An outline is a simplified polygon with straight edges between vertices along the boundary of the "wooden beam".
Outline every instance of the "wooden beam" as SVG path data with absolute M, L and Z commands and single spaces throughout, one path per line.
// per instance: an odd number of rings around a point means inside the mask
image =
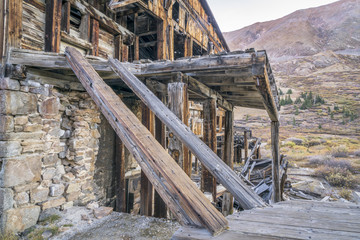
M 282 200 L 280 182 L 281 181 L 280 174 L 280 165 L 279 144 L 279 126 L 280 126 L 279 122 L 273 122 L 275 121 L 271 122 L 271 143 L 273 160 L 272 169 L 272 177 L 273 191 L 272 198 L 273 202 L 278 202 Z
M 126 106 L 121 100 L 101 78 L 81 54 L 75 48 L 67 47 L 65 51 L 69 63 L 83 85 L 94 101 L 100 109 L 124 144 L 133 155 L 156 189 L 181 224 L 206 227 L 211 233 L 217 234 L 227 228 L 227 220 L 213 207 L 209 201 L 162 147 L 150 132 Z
M 46 3 L 46 7 L 45 28 L 45 51 L 50 52 L 54 52 L 58 53 L 60 51 L 61 27 L 61 16 L 62 4 L 62 0 L 47 0 Z
M 205 146 L 203 142 L 179 119 L 153 94 L 147 90 L 146 86 L 130 72 L 124 66 L 124 65 L 117 60 L 109 59 L 109 63 L 113 69 L 119 76 L 133 91 L 162 121 L 189 149 L 205 166 L 217 179 L 222 184 L 230 191 L 239 202 L 244 209 L 250 209 L 258 206 L 262 206 L 266 205 L 258 195 L 254 191 L 247 187 L 245 183 L 234 173 L 232 169 L 223 162 L 209 147 Z
M 122 53 L 122 39 L 120 34 L 116 36 L 115 37 L 115 52 L 114 56 L 116 60 L 117 59 L 121 61 L 122 61 L 122 57 L 121 59 Z
M 166 47 L 167 43 L 166 38 L 167 40 L 166 33 L 166 22 L 161 20 L 159 20 L 157 24 L 157 43 L 158 41 L 157 50 L 157 58 L 158 60 L 162 60 L 167 59 L 166 52 Z
M 170 110 L 188 127 L 189 113 L 189 104 L 188 99 L 187 84 L 180 82 L 168 83 L 168 105 Z M 191 176 L 191 163 L 189 157 L 189 151 L 187 147 L 176 137 L 172 131 L 169 131 L 168 137 L 169 141 L 168 149 L 169 153 L 182 168 L 188 176 Z
M 124 144 L 123 144 L 118 136 L 116 136 L 116 140 L 115 144 L 116 148 L 115 160 L 116 184 L 116 211 L 121 212 L 126 212 L 127 208 L 126 207 L 126 191 L 125 170 L 125 149 Z
M 187 37 L 185 40 L 184 49 L 184 57 L 192 57 L 193 55 L 193 39 L 191 37 Z
M 249 134 L 249 132 L 245 131 L 244 132 L 244 159 L 247 160 L 249 156 L 248 157 L 249 144 L 248 140 Z
M 140 200 L 140 214 L 143 215 L 148 216 L 152 216 L 153 208 L 152 209 L 153 204 L 154 190 L 152 185 L 145 173 L 143 169 L 141 172 L 141 186 L 140 195 L 141 193 Z M 154 137 L 155 134 L 155 116 L 151 111 L 146 105 L 142 104 L 142 123 L 150 132 Z
M 62 11 L 61 26 L 61 30 L 64 31 L 69 34 L 70 32 L 70 17 L 71 5 L 69 1 L 64 1 L 62 5 Z
M 230 103 L 225 99 L 218 93 L 214 90 L 210 88 L 204 84 L 194 78 L 187 76 L 186 82 L 187 80 L 189 87 L 189 89 L 197 93 L 199 93 L 208 98 L 213 98 L 217 100 L 217 104 L 221 107 L 227 110 L 232 110 L 233 107 L 231 103 Z
M 100 32 L 99 26 L 99 22 L 97 20 L 93 19 L 91 19 L 91 32 L 90 32 L 92 48 L 92 52 L 91 54 L 95 56 L 98 56 L 99 52 L 99 30 Z
M 205 101 L 203 105 L 203 117 L 204 115 L 203 125 L 204 129 L 203 134 L 203 141 L 210 149 L 216 153 L 217 151 L 216 127 L 216 99 L 210 99 Z M 204 164 L 202 165 L 201 184 L 201 191 L 206 192 L 212 193 L 214 203 L 216 200 L 216 180 L 214 177 Z
M 112 0 L 109 4 L 109 8 L 113 10 L 114 9 L 127 6 L 127 5 L 139 2 L 141 0 Z
M 223 159 L 226 164 L 232 169 L 234 168 L 234 112 L 232 111 L 226 111 L 225 114 L 225 127 L 224 138 L 225 136 L 224 143 L 224 150 Z M 225 193 L 224 196 L 224 200 L 226 199 L 227 201 L 223 201 L 223 213 L 225 216 L 230 215 L 233 213 L 233 196 L 229 193 Z
M 163 218 L 167 218 L 167 208 L 166 204 L 162 199 L 160 195 L 155 190 L 154 199 L 154 217 Z M 166 149 L 166 128 L 165 126 L 158 117 L 155 117 L 155 137 L 157 141 L 161 144 L 164 149 Z M 166 99 L 162 93 L 156 93 L 157 96 L 164 104 Z
M 273 121 L 279 121 L 279 115 L 277 107 L 277 105 L 275 102 L 273 94 L 271 90 L 270 83 L 268 76 L 267 69 L 265 65 L 264 64 L 260 70 L 253 70 L 254 79 L 256 84 L 257 89 L 261 96 L 262 97 L 264 106 L 272 122 Z M 254 69 L 257 65 L 255 63 L 253 67 Z

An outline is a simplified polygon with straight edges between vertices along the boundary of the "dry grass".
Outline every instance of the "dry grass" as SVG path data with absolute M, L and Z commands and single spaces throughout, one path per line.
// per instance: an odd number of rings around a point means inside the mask
M 19 238 L 18 236 L 13 233 L 8 232 L 4 233 L 1 233 L 0 231 L 0 240 L 18 240 Z
M 332 151 L 332 156 L 336 158 L 341 158 L 348 157 L 349 153 L 346 147 L 342 145 L 342 146 L 335 147 Z

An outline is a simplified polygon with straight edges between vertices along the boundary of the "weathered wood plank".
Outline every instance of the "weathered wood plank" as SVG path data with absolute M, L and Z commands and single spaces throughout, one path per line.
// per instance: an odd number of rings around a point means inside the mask
M 121 141 L 117 135 L 116 138 L 116 147 L 115 162 L 116 182 L 115 180 L 116 188 L 116 211 L 121 212 L 126 212 L 126 191 L 125 170 L 125 149 L 124 145 Z
M 58 53 L 60 51 L 61 29 L 61 16 L 62 4 L 62 0 L 48 0 L 46 4 L 46 10 L 45 31 L 45 51 L 50 52 L 54 52 Z
M 140 214 L 147 216 L 152 216 L 153 214 L 153 203 L 154 191 L 153 187 L 151 183 L 146 175 L 142 169 L 141 174 L 141 180 L 140 201 Z M 150 132 L 154 137 L 155 134 L 155 117 L 154 115 L 146 105 L 142 104 L 142 123 Z
M 211 204 L 191 180 L 173 160 L 152 135 L 140 122 L 134 114 L 125 105 L 109 86 L 105 84 L 100 77 L 80 53 L 73 48 L 68 47 L 65 52 L 70 65 L 92 98 L 99 107 L 127 148 L 133 155 L 162 198 L 167 204 L 180 223 L 187 225 L 202 226 L 206 227 L 211 233 L 216 234 L 224 230 L 227 226 L 227 221 Z
M 180 82 L 168 83 L 168 105 L 170 110 L 188 127 L 189 113 L 189 104 L 187 88 L 187 84 Z M 179 165 L 184 170 L 187 175 L 191 177 L 191 163 L 189 157 L 189 151 L 187 147 L 170 131 L 169 132 L 168 137 L 169 141 L 168 148 L 169 153 Z
M 99 26 L 99 22 L 97 20 L 93 19 L 91 19 L 91 26 L 90 37 L 92 46 L 92 50 L 91 55 L 98 56 L 99 54 L 99 30 L 100 32 Z
M 278 202 L 282 200 L 282 194 L 280 184 L 281 180 L 280 173 L 280 164 L 279 143 L 279 127 L 280 123 L 278 122 L 272 122 L 271 125 L 271 139 L 272 155 L 273 159 L 272 166 L 272 182 L 273 190 L 272 199 L 274 202 Z
M 19 48 L 20 48 L 21 41 L 22 35 L 22 25 L 23 5 L 23 1 L 21 0 L 10 0 L 9 2 L 8 0 L 9 11 L 8 32 L 8 43 L 10 47 Z M 4 11 L 4 9 L 1 10 Z
M 62 11 L 61 26 L 61 30 L 64 31 L 69 34 L 70 32 L 70 16 L 71 6 L 70 2 L 66 1 L 65 1 L 62 6 Z
M 232 169 L 228 166 L 208 147 L 184 124 L 153 94 L 148 90 L 144 84 L 125 68 L 123 64 L 118 61 L 113 59 L 108 59 L 113 69 L 120 77 L 134 92 L 163 122 L 189 149 L 206 167 L 217 179 L 222 184 L 229 190 L 239 202 L 244 209 L 250 209 L 259 206 L 264 206 L 265 204 L 253 190 L 249 189 L 243 181 L 236 175 Z
M 209 99 L 204 102 L 203 107 L 203 129 L 204 127 L 203 134 L 203 140 L 206 145 L 216 154 L 217 150 L 216 126 L 216 114 L 217 108 L 215 99 Z M 214 177 L 203 163 L 201 174 L 201 190 L 204 192 L 208 192 L 212 194 L 214 203 L 216 200 L 216 180 Z
M 109 7 L 112 9 L 114 9 L 127 6 L 127 5 L 139 2 L 141 0 L 113 0 L 109 3 Z

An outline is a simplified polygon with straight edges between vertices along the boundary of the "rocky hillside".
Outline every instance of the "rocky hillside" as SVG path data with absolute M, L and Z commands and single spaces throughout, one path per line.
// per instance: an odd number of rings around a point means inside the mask
M 334 52 L 339 51 L 355 52 L 360 53 L 360 0 L 343 0 L 324 6 L 297 11 L 280 19 L 255 24 L 232 32 L 223 33 L 229 45 L 232 50 L 241 50 L 249 48 L 262 49 L 266 49 L 272 61 L 299 56 L 311 56 L 318 53 L 329 50 Z

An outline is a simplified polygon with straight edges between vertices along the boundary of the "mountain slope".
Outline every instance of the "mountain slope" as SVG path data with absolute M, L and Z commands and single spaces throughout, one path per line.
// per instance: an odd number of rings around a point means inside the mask
M 279 58 L 285 58 L 289 56 L 310 56 L 323 51 L 329 50 L 336 51 L 350 49 L 360 51 L 360 0 L 343 0 L 320 7 L 301 10 L 295 12 L 282 18 L 276 20 L 260 23 L 256 23 L 250 26 L 231 32 L 223 33 L 229 45 L 232 50 L 241 50 L 249 48 L 262 49 L 266 49 L 269 55 L 272 59 Z

